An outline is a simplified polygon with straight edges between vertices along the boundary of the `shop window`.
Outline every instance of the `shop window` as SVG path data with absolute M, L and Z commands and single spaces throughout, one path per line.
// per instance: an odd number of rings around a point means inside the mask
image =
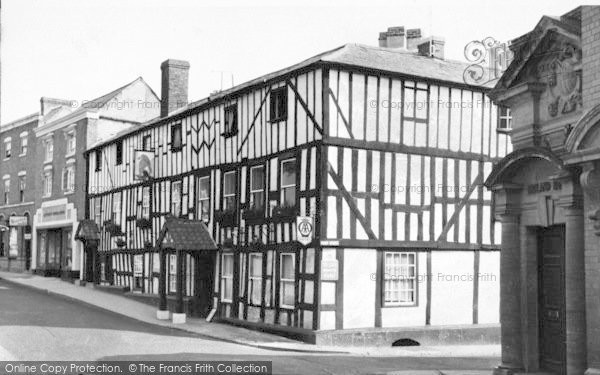
M 295 308 L 295 286 L 296 282 L 295 277 L 295 255 L 291 253 L 285 253 L 280 255 L 280 306 L 284 308 Z
M 417 277 L 417 256 L 415 252 L 386 252 L 384 258 L 384 273 L 383 278 L 384 306 L 390 306 L 416 305 Z

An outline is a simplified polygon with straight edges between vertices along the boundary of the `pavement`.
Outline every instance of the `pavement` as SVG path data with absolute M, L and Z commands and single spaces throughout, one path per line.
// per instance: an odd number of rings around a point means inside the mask
M 473 345 L 372 348 L 361 348 L 318 346 L 291 340 L 275 335 L 219 323 L 209 323 L 202 319 L 189 319 L 184 325 L 156 320 L 156 308 L 129 298 L 89 287 L 83 287 L 55 278 L 47 278 L 35 275 L 0 272 L 0 359 L 30 358 L 33 348 L 38 347 L 36 359 L 49 359 L 69 353 L 78 359 L 111 360 L 143 359 L 147 360 L 234 359 L 250 359 L 265 358 L 272 361 L 285 374 L 307 373 L 408 374 L 418 375 L 431 374 L 465 375 L 490 374 L 490 369 L 499 362 L 500 349 L 498 345 L 477 346 Z

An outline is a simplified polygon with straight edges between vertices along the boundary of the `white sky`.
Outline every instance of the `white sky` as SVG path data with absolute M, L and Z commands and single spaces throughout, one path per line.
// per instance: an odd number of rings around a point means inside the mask
M 447 58 L 463 60 L 463 47 L 469 42 L 490 36 L 502 41 L 510 40 L 532 29 L 543 15 L 560 15 L 582 4 L 573 0 L 518 1 L 510 0 L 449 1 L 445 0 L 393 1 L 339 1 L 293 0 L 227 1 L 89 0 L 3 0 L 1 14 L 2 41 L 1 48 L 1 122 L 5 123 L 38 111 L 40 96 L 82 100 L 93 99 L 142 76 L 160 96 L 160 63 L 168 58 L 187 60 L 191 63 L 189 97 L 191 101 L 201 99 L 220 86 L 221 71 L 225 71 L 224 88 L 231 86 L 231 73 L 237 84 L 295 63 L 346 43 L 377 45 L 379 31 L 384 31 L 390 26 L 421 27 L 425 36 L 438 35 L 446 39 L 445 52 Z

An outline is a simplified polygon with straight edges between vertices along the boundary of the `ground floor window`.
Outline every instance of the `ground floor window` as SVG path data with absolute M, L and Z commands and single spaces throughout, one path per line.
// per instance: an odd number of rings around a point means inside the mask
M 225 302 L 232 302 L 233 292 L 233 271 L 234 267 L 233 254 L 222 254 L 221 279 L 221 300 Z
M 255 305 L 261 305 L 262 289 L 262 254 L 250 254 L 249 263 L 249 275 L 248 292 L 249 300 L 250 304 Z
M 417 303 L 416 296 L 417 256 L 415 252 L 385 252 L 384 257 L 384 273 L 383 278 L 384 306 L 397 306 L 414 305 Z
M 141 290 L 143 287 L 143 267 L 144 269 L 143 258 L 144 256 L 141 254 L 137 255 L 134 255 L 134 267 L 133 271 L 134 281 L 134 286 L 133 284 L 134 289 Z
M 176 275 L 177 271 L 177 256 L 176 254 L 172 254 L 170 255 L 169 264 L 169 292 L 171 293 L 175 293 L 176 291 L 177 279 Z
M 295 255 L 291 253 L 285 253 L 280 255 L 280 306 L 286 308 L 295 308 Z

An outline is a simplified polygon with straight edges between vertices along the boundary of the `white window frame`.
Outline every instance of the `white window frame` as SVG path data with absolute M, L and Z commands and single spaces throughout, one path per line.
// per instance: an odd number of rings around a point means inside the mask
M 23 156 L 27 155 L 28 149 L 28 134 L 25 132 L 20 135 L 20 155 L 18 156 Z
M 220 292 L 221 301 L 230 303 L 233 302 L 233 286 L 234 282 L 233 279 L 235 263 L 233 258 L 234 254 L 232 253 L 223 253 L 221 257 L 221 287 Z M 231 274 L 225 274 L 225 270 L 226 258 L 229 258 L 231 261 Z M 230 292 L 230 298 L 227 298 L 226 293 L 226 284 L 227 286 L 226 280 L 229 280 L 229 284 L 231 289 Z
M 150 187 L 146 186 L 142 188 L 142 217 L 148 219 L 150 218 Z
M 52 170 L 47 170 L 43 172 L 43 186 L 42 197 L 49 197 L 52 195 L 53 175 Z
M 73 165 L 69 165 L 64 168 L 61 183 L 63 192 L 68 194 L 69 193 L 73 193 L 75 188 L 75 166 Z M 66 186 L 65 183 L 65 174 L 67 175 L 66 180 Z
M 11 137 L 9 137 L 4 140 L 4 159 L 10 159 L 12 155 L 12 141 Z
M 497 108 L 498 114 L 498 118 L 497 129 L 501 131 L 508 131 L 512 129 L 512 115 L 511 111 L 509 107 L 498 106 Z M 506 125 L 507 126 L 503 127 L 501 125 L 503 121 L 504 121 Z M 501 113 L 504 110 L 506 110 L 506 114 Z
M 54 143 L 52 138 L 51 138 L 44 140 L 44 162 L 52 162 L 53 158 L 53 143 Z
M 198 179 L 198 205 L 197 209 L 198 211 L 197 215 L 199 219 L 205 222 L 208 222 L 210 215 L 210 176 L 203 176 Z M 208 192 L 206 196 L 202 196 L 202 189 L 200 188 L 204 180 L 206 180 L 208 187 L 207 192 Z M 202 211 L 202 207 L 205 203 L 208 207 L 207 217 L 202 217 L 203 213 Z
M 180 181 L 175 181 L 172 183 L 171 190 L 171 211 L 172 215 L 178 217 L 181 213 L 182 190 L 182 182 Z M 175 190 L 176 191 L 178 191 L 178 194 L 175 194 Z M 174 187 L 178 186 L 177 190 Z
M 233 197 L 234 204 L 233 205 L 235 206 L 235 203 L 237 179 L 236 171 L 235 170 L 233 171 L 229 171 L 224 173 L 223 176 L 223 211 L 236 209 L 235 208 L 235 207 L 227 207 L 226 201 L 227 202 L 227 197 Z M 234 180 L 233 193 L 226 194 L 226 186 L 225 184 L 227 180 L 226 176 L 232 174 L 233 174 L 234 178 Z
M 248 294 L 249 304 L 259 306 L 262 304 L 262 288 L 263 276 L 262 271 L 263 257 L 263 253 L 249 253 L 248 287 Z M 258 270 L 253 267 L 254 263 L 252 258 L 259 258 L 259 265 Z M 258 300 L 253 299 L 254 294 L 258 289 Z
M 393 306 L 416 306 L 418 303 L 418 287 L 417 283 L 418 261 L 418 254 L 415 252 L 402 252 L 390 251 L 384 252 L 383 263 L 383 270 L 382 281 L 383 301 L 384 307 Z M 403 292 L 408 293 L 412 292 L 412 300 L 404 299 L 402 296 Z M 403 257 L 406 257 L 406 263 L 402 263 Z M 413 264 L 410 262 L 411 256 L 414 260 Z M 411 267 L 413 269 L 412 276 L 410 274 Z M 388 259 L 393 262 L 388 263 Z
M 295 253 L 281 253 L 280 256 L 279 279 L 279 286 L 280 308 L 293 309 L 296 307 L 293 305 L 288 305 L 284 303 L 284 290 L 285 292 L 284 284 L 291 284 L 294 288 L 294 302 L 296 299 L 295 291 L 296 275 L 296 270 Z M 291 257 L 292 261 L 293 269 L 293 279 L 288 278 L 284 278 L 283 271 L 283 257 Z
M 255 208 L 262 207 L 264 208 L 265 204 L 265 180 L 264 176 L 266 175 L 265 170 L 265 165 L 258 165 L 250 168 L 250 204 L 251 208 Z M 253 171 L 258 169 L 262 169 L 263 173 L 263 177 L 261 181 L 260 180 L 261 185 L 261 189 L 254 189 L 253 186 L 254 178 Z M 261 193 L 262 197 L 261 202 L 260 201 L 257 207 L 256 202 L 254 197 L 254 193 Z
M 76 133 L 74 129 L 73 130 L 67 131 L 65 135 L 66 139 L 66 157 L 71 156 L 73 156 L 76 152 Z
M 297 175 L 295 169 L 294 176 L 294 183 L 292 184 L 284 185 L 283 180 L 283 176 L 284 164 L 291 162 L 295 164 L 297 163 L 297 158 L 289 158 L 281 161 L 280 166 L 280 182 L 281 186 L 280 199 L 280 204 L 286 207 L 285 198 L 285 191 L 288 189 L 294 189 L 294 202 L 296 201 L 297 195 L 297 190 L 296 192 L 297 184 Z M 291 206 L 291 207 L 295 207 L 295 203 Z
M 169 286 L 168 284 L 169 290 L 168 288 L 169 293 L 176 293 L 177 289 L 177 263 L 178 259 L 176 254 L 169 254 Z

